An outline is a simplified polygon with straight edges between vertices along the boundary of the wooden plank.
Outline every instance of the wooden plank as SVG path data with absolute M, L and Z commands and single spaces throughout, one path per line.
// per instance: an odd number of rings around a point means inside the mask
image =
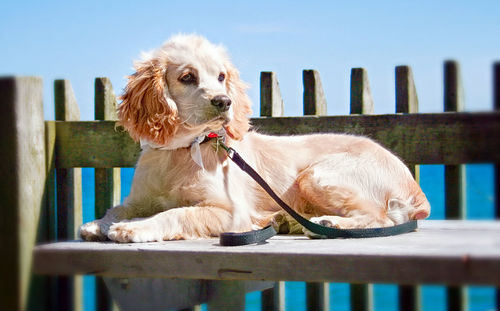
M 56 193 L 55 186 L 55 162 L 54 158 L 55 138 L 55 127 L 53 124 L 45 123 L 46 176 L 44 199 L 45 204 L 40 214 L 40 219 L 38 225 L 37 244 L 46 243 L 56 241 L 56 202 L 55 197 Z M 28 303 L 26 310 L 48 311 L 52 310 L 56 310 L 57 293 L 56 284 L 57 277 L 33 275 L 30 284 Z
M 285 284 L 283 281 L 275 282 L 274 287 L 266 290 L 262 291 L 261 298 L 261 310 L 264 311 L 270 310 L 279 311 L 285 311 Z
M 78 227 L 82 224 L 82 181 L 81 168 L 56 168 L 57 196 L 57 240 L 74 240 L 77 236 Z M 58 310 L 81 310 L 83 305 L 83 298 L 82 293 L 83 285 L 83 281 L 81 277 L 65 277 L 58 277 L 56 281 L 56 305 Z M 68 80 L 54 80 L 55 116 L 57 121 L 78 121 L 81 117 L 71 84 Z
M 95 168 L 95 218 L 102 218 L 108 209 L 120 204 L 120 168 Z M 95 120 L 118 120 L 117 109 L 117 101 L 110 81 L 107 77 L 95 78 Z M 97 276 L 95 292 L 97 305 L 97 310 L 102 311 L 106 311 L 116 309 L 113 305 L 113 301 L 103 280 Z
M 367 71 L 363 68 L 353 68 L 351 71 L 351 81 L 350 104 L 350 114 L 370 114 L 374 113 L 374 107 L 373 98 L 370 89 Z
M 500 111 L 500 62 L 496 62 L 493 66 L 493 107 L 495 111 Z M 494 167 L 495 173 L 495 218 L 500 220 L 500 162 L 497 161 Z M 496 306 L 497 310 L 500 310 L 500 288 L 496 288 Z
M 275 236 L 264 244 L 233 247 L 220 247 L 216 238 L 209 239 L 128 244 L 89 242 L 65 242 L 36 246 L 34 253 L 34 272 L 45 274 L 94 274 L 118 277 L 153 277 L 232 280 L 273 280 L 323 282 L 361 282 L 388 283 L 469 284 L 500 285 L 500 248 L 493 246 L 500 244 L 500 222 L 488 221 L 420 221 L 418 231 L 402 235 L 381 238 L 312 240 L 302 236 Z
M 283 116 L 284 110 L 284 105 L 280 90 L 279 85 L 276 74 L 273 72 L 261 72 L 260 81 L 260 117 L 268 117 Z
M 445 217 L 448 219 L 466 219 L 466 209 L 465 205 L 466 199 L 465 195 L 466 191 L 465 186 L 466 182 L 465 165 L 445 165 Z M 463 88 L 460 75 L 460 69 L 459 64 L 455 61 L 446 61 L 444 65 L 444 112 L 456 112 L 463 111 L 464 107 L 464 103 Z
M 361 68 L 353 68 L 351 71 L 351 89 L 350 114 L 369 114 L 374 112 L 374 105 L 369 87 L 367 73 L 365 69 Z M 350 294 L 351 310 L 358 311 L 373 310 L 373 286 L 369 284 L 350 284 Z
M 370 284 L 365 284 L 351 283 L 350 286 L 350 308 L 352 311 L 363 310 L 373 310 L 374 308 L 373 286 Z
M 35 243 L 40 212 L 44 205 L 44 190 L 46 174 L 45 143 L 45 131 L 43 119 L 43 96 L 42 79 L 35 77 L 1 77 L 0 82 L 0 128 L 2 135 L 0 142 L 0 170 L 2 178 L 0 180 L 0 209 L 2 213 L 0 220 L 0 241 L 4 251 L 0 261 L 0 273 L 2 277 L 0 284 L 0 291 L 2 295 L 2 308 L 6 310 L 26 310 L 30 277 L 31 279 L 32 251 Z
M 405 113 L 405 114 L 418 112 L 418 98 L 412 72 L 411 67 L 407 66 L 399 66 L 395 68 L 396 80 L 396 113 Z M 416 311 L 420 310 L 420 303 L 421 297 L 419 288 L 407 283 L 405 283 L 398 287 L 399 310 L 407 310 Z M 408 166 L 417 183 L 419 183 L 420 169 L 418 165 L 413 165 L 419 162 L 414 162 L 412 163 L 408 163 Z
M 274 72 L 261 72 L 261 97 L 260 108 L 261 106 L 260 115 L 262 117 L 279 117 L 284 115 L 284 104 L 281 95 L 277 78 Z M 265 290 L 261 292 L 261 310 L 266 311 L 270 310 L 277 311 L 285 311 L 285 286 L 284 282 L 276 282 L 273 287 Z
M 303 70 L 303 77 L 304 92 L 303 105 L 303 109 L 304 115 L 314 115 L 319 116 L 327 114 L 327 104 L 324 95 L 319 74 L 316 70 Z M 306 283 L 306 302 L 307 310 L 329 310 L 329 284 L 322 282 Z
M 99 77 L 95 79 L 95 120 L 118 120 L 116 95 L 115 95 L 110 79 L 106 77 Z
M 326 100 L 322 86 L 319 72 L 315 70 L 303 70 L 303 85 L 304 89 L 303 98 L 304 115 L 327 115 L 327 104 Z
M 57 238 L 60 240 L 72 240 L 76 238 L 78 229 L 82 222 L 82 192 L 81 169 L 77 168 L 58 168 L 56 172 L 57 184 Z M 76 101 L 70 82 L 67 80 L 56 80 L 54 83 L 55 113 L 56 119 L 60 121 L 78 121 L 80 117 L 80 113 Z
M 445 219 L 466 219 L 466 178 L 465 165 L 445 165 L 444 169 L 445 187 Z M 463 88 L 460 75 L 460 69 L 459 64 L 455 61 L 446 61 L 444 64 L 444 112 L 452 112 L 463 111 L 464 107 L 464 103 Z M 447 304 L 448 310 L 467 310 L 467 289 L 463 287 L 452 286 L 447 288 Z
M 55 122 L 56 130 L 56 167 L 60 168 L 77 167 L 91 167 L 100 168 L 123 167 L 133 167 L 137 161 L 141 150 L 139 144 L 134 143 L 128 134 L 122 128 L 116 128 L 115 121 L 83 121 L 79 122 Z
M 491 163 L 500 161 L 500 140 L 491 140 L 500 130 L 500 112 L 476 113 L 441 113 L 397 115 L 372 115 L 284 117 L 266 118 L 254 118 L 251 123 L 262 133 L 281 135 L 293 135 L 317 133 L 347 133 L 371 137 L 397 154 L 408 163 L 431 164 Z M 55 122 L 57 137 L 56 146 L 57 168 L 79 167 L 134 167 L 140 153 L 139 145 L 134 143 L 127 133 L 115 128 L 115 122 L 105 121 L 83 121 L 79 122 Z
M 288 134 L 292 135 L 314 133 L 347 133 L 368 136 L 393 151 L 408 163 L 431 164 L 439 164 L 446 163 L 450 164 L 467 163 L 495 162 L 500 160 L 500 141 L 489 139 L 500 131 L 499 113 L 454 113 L 452 114 L 419 114 L 397 115 L 360 115 L 317 117 L 303 117 L 263 119 L 253 119 L 254 126 L 259 129 L 259 132 L 271 134 Z
M 46 170 L 47 178 L 46 183 L 45 200 L 46 204 L 45 211 L 47 217 L 45 227 L 46 232 L 44 236 L 46 241 L 55 241 L 57 237 L 57 228 L 56 221 L 57 217 L 56 212 L 56 189 L 55 184 L 56 180 L 55 171 L 55 155 L 56 133 L 55 123 L 45 123 L 45 133 L 46 155 Z
M 307 299 L 306 304 L 306 309 L 312 311 L 319 310 L 323 310 L 325 311 L 330 310 L 330 303 L 329 286 L 329 282 L 306 282 L 306 295 Z
M 422 306 L 421 287 L 412 285 L 399 285 L 398 288 L 398 296 L 399 294 L 398 304 L 399 310 L 409 311 L 416 310 L 421 310 Z
M 397 66 L 395 70 L 396 80 L 396 113 L 418 113 L 418 99 L 414 82 L 413 75 L 411 67 L 407 66 Z

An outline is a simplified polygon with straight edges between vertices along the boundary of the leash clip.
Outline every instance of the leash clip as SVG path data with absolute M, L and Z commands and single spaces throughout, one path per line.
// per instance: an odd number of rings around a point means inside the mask
M 236 151 L 232 148 L 225 145 L 225 141 L 224 137 L 214 132 L 211 132 L 206 136 L 211 139 L 216 138 L 217 140 L 217 146 L 219 146 L 223 148 L 226 152 L 227 153 L 229 158 L 232 160 Z

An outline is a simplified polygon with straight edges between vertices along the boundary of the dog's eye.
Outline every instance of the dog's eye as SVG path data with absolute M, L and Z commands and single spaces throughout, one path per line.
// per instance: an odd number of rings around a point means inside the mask
M 184 83 L 187 84 L 195 83 L 196 81 L 196 77 L 191 73 L 187 73 L 183 75 L 182 75 L 179 80 Z
M 220 73 L 218 77 L 218 81 L 221 82 L 223 82 L 225 79 L 225 74 L 224 73 Z

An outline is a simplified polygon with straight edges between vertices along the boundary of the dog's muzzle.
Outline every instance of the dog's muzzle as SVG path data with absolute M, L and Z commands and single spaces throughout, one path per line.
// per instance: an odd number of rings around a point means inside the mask
M 211 104 L 217 108 L 219 112 L 225 112 L 229 110 L 231 104 L 231 100 L 228 96 L 224 95 L 218 95 L 214 97 L 213 97 L 211 101 Z

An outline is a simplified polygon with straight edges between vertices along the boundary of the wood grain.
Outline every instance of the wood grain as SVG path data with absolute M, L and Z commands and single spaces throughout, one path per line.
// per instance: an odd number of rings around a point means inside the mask
M 276 236 L 264 244 L 233 247 L 223 247 L 214 239 L 127 244 L 87 242 L 78 241 L 57 243 L 37 246 L 34 251 L 34 272 L 46 274 L 94 274 L 121 277 L 157 277 L 199 279 L 258 280 L 275 280 L 321 282 L 331 281 L 340 282 L 418 283 L 441 284 L 469 284 L 500 285 L 500 248 L 495 246 L 500 244 L 500 222 L 488 221 L 420 221 L 418 231 L 398 236 L 364 239 L 345 239 L 311 240 L 303 236 Z
M 500 132 L 500 112 L 482 113 L 463 113 L 438 113 L 420 114 L 328 116 L 323 117 L 311 116 L 299 117 L 257 118 L 251 119 L 255 129 L 263 133 L 279 135 L 292 135 L 316 133 L 346 133 L 369 136 L 391 150 L 408 163 L 429 164 L 451 164 L 500 162 L 500 140 L 491 139 Z M 121 129 L 115 127 L 115 121 L 81 121 L 79 122 L 55 122 L 56 132 L 56 168 L 75 167 L 134 167 L 140 152 L 140 147 Z

